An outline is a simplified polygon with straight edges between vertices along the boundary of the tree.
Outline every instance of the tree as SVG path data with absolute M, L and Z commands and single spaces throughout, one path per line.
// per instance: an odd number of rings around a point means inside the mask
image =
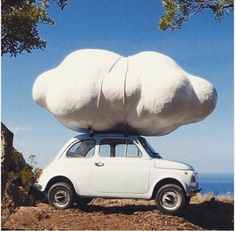
M 51 25 L 55 22 L 50 18 L 47 12 L 48 8 L 52 3 L 56 2 L 59 8 L 63 9 L 67 4 L 69 0 L 2 0 L 2 32 L 1 30 L 2 38 L 2 55 L 9 53 L 12 57 L 18 54 L 31 53 L 33 49 L 42 49 L 46 47 L 46 42 L 40 37 L 38 29 L 39 22 L 40 23 Z M 181 28 L 182 24 L 196 14 L 207 9 L 211 10 L 218 22 L 222 19 L 223 15 L 233 10 L 234 4 L 233 0 L 162 0 L 164 10 L 164 14 L 160 20 L 159 25 L 161 30 Z
M 48 15 L 47 10 L 50 4 L 57 1 L 57 5 L 62 9 L 66 6 L 68 0 L 2 0 L 2 20 L 1 18 L 2 25 L 2 29 L 1 33 L 2 39 L 2 55 L 8 53 L 12 56 L 22 53 L 30 53 L 34 49 L 42 49 L 46 47 L 46 41 L 40 38 L 38 30 L 38 24 L 41 23 L 51 25 L 55 22 Z
M 180 28 L 184 22 L 189 20 L 191 17 L 208 9 L 211 10 L 214 15 L 217 22 L 220 22 L 225 13 L 229 13 L 233 10 L 234 6 L 234 1 L 232 0 L 163 0 L 164 15 L 161 18 L 159 24 L 160 29 L 163 30 L 170 29 L 174 30 Z

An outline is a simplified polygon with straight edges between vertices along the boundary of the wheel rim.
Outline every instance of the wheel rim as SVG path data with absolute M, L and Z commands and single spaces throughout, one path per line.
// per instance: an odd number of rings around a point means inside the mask
M 58 207 L 65 207 L 69 202 L 69 198 L 70 200 L 69 194 L 66 190 L 62 189 L 56 189 L 53 194 L 53 203 Z
M 163 208 L 170 211 L 175 210 L 180 207 L 181 203 L 182 203 L 182 199 L 179 193 L 175 190 L 166 190 L 162 192 L 160 199 L 160 203 Z

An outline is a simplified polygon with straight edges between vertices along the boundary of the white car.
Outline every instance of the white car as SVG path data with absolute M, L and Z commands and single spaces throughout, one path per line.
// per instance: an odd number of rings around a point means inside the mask
M 99 197 L 106 198 L 124 198 L 147 199 L 155 199 L 157 208 L 161 211 L 166 213 L 173 214 L 178 213 L 189 203 L 190 197 L 200 191 L 197 180 L 197 174 L 192 167 L 186 164 L 162 159 L 160 155 L 154 151 L 144 138 L 140 136 L 130 135 L 126 136 L 121 134 L 94 134 L 96 135 L 83 134 L 75 137 L 69 140 L 49 166 L 45 168 L 40 176 L 38 181 L 35 185 L 40 191 L 45 192 L 51 205 L 59 209 L 64 209 L 69 208 L 75 201 L 82 206 L 91 202 L 93 198 Z

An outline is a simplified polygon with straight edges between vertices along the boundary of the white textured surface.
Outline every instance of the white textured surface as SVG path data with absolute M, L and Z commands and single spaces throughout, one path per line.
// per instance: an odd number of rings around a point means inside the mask
M 45 108 L 50 112 L 62 123 L 67 127 L 77 131 L 85 132 L 90 128 L 97 131 L 107 131 L 126 132 L 147 135 L 164 135 L 170 133 L 178 127 L 182 125 L 200 121 L 209 115 L 214 109 L 216 105 L 217 97 L 216 91 L 212 84 L 205 80 L 187 73 L 170 58 L 162 54 L 148 51 L 139 53 L 135 55 L 127 57 L 123 57 L 115 53 L 103 50 L 86 49 L 73 52 L 56 68 L 43 73 L 36 80 L 33 87 L 33 99 L 40 105 Z

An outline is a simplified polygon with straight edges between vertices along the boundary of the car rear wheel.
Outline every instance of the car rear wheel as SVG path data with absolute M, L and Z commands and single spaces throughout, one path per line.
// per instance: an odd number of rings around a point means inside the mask
M 74 193 L 72 188 L 71 185 L 68 184 L 63 182 L 58 182 L 60 183 L 55 183 L 55 184 L 51 186 L 48 192 L 48 199 L 50 204 L 54 207 L 58 209 L 66 209 L 70 207 L 73 203 L 74 197 Z
M 174 215 L 175 214 L 179 213 L 185 206 L 186 202 L 186 198 L 182 188 L 177 185 L 173 184 L 169 184 L 162 186 L 158 191 L 156 195 L 156 200 L 155 198 L 157 208 L 162 212 L 165 213 Z

